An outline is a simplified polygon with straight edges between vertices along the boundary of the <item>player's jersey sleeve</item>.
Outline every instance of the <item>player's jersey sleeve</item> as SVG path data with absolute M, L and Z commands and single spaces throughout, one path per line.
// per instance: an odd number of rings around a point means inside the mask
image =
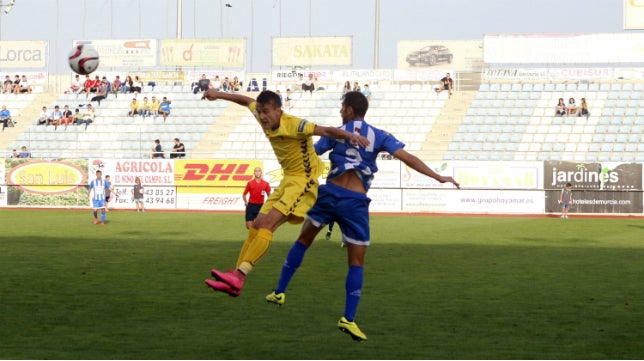
M 324 153 L 329 150 L 332 149 L 335 143 L 335 139 L 323 136 L 319 138 L 319 139 L 314 145 L 316 153 L 319 155 L 325 154 Z
M 392 153 L 404 147 L 404 144 L 398 140 L 392 135 L 368 124 L 363 120 L 355 120 L 349 122 L 341 127 L 341 129 L 366 137 L 370 143 L 366 148 L 351 146 L 348 142 L 340 141 L 336 141 L 332 151 L 329 156 L 331 163 L 331 169 L 328 175 L 328 179 L 332 179 L 347 171 L 356 171 L 360 177 L 366 190 L 368 190 L 374 175 L 378 170 L 376 162 L 379 153 L 385 151 Z
M 244 196 L 250 192 L 250 187 L 251 183 L 249 181 L 246 185 L 246 186 L 243 193 Z

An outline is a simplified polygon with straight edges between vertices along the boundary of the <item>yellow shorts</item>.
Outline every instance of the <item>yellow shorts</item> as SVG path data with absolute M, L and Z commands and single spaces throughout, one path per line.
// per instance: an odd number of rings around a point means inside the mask
M 288 217 L 288 223 L 297 224 L 303 222 L 307 212 L 312 208 L 317 198 L 319 183 L 317 179 L 308 178 L 301 176 L 285 176 L 279 185 L 270 195 L 260 210 L 260 214 L 267 214 L 272 207 Z

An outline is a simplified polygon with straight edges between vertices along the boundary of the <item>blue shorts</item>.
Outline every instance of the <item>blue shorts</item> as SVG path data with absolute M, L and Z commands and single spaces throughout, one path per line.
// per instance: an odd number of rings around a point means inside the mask
M 336 222 L 339 226 L 342 232 L 344 241 L 354 244 L 368 246 L 370 242 L 369 207 L 371 200 L 364 194 L 348 190 L 332 183 L 328 183 L 319 187 L 317 201 L 307 214 L 308 217 L 316 227 L 321 227 L 332 222 Z
M 96 209 L 101 208 L 105 208 L 105 200 L 93 200 L 93 208 Z

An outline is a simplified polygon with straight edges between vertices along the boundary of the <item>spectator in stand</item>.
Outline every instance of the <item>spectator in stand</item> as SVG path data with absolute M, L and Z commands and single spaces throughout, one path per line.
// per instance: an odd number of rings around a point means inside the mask
M 86 75 L 86 79 L 85 79 L 83 92 L 86 96 L 86 98 L 88 98 L 90 93 L 95 93 L 99 84 L 100 84 L 100 80 L 97 75 L 95 79 L 91 79 L 89 75 Z M 96 84 L 95 81 L 99 81 Z
M 237 76 L 234 76 L 232 82 L 230 86 L 230 91 L 233 92 L 239 92 L 241 89 L 241 84 Z
M 134 85 L 133 81 L 130 75 L 127 75 L 126 78 L 125 83 L 124 81 L 122 85 L 120 90 L 124 93 L 134 92 L 132 90 L 132 88 Z
M 43 106 L 40 114 L 37 121 L 37 125 L 49 125 L 49 113 L 46 106 Z
M 70 86 L 66 92 L 67 93 L 73 94 L 77 94 L 78 92 L 82 91 L 83 87 L 83 84 L 81 83 L 80 76 L 76 73 L 75 77 Z
M 55 127 L 55 130 L 57 130 L 57 126 L 61 125 L 63 114 L 58 105 L 55 105 L 54 109 L 51 113 L 48 122 Z
M 150 104 L 147 97 L 144 97 L 142 102 L 141 102 L 139 106 L 138 113 L 140 115 L 144 118 L 151 115 L 150 108 Z
M 353 85 L 353 89 L 351 90 L 361 92 L 361 88 L 358 82 L 356 81 L 354 81 Z
M 135 76 L 132 87 L 131 86 L 130 92 L 140 93 L 142 92 L 143 84 L 142 80 L 138 77 L 140 76 Z
M 308 73 L 308 78 L 302 82 L 302 91 L 305 91 L 303 92 L 309 91 L 312 95 L 312 93 L 315 89 L 315 86 L 312 73 Z
M 579 117 L 583 116 L 587 118 L 585 119 L 588 119 L 590 115 L 587 103 L 585 98 L 581 98 L 581 103 L 579 109 L 578 115 Z
M 150 113 L 154 119 L 159 115 L 159 111 L 160 103 L 158 99 L 154 96 L 151 97 L 150 109 Z
M 13 123 L 10 112 L 7 108 L 6 105 L 2 105 L 2 107 L 0 111 L 0 123 L 2 123 L 2 132 L 7 127 L 13 126 Z
M 281 93 L 279 89 L 276 89 L 275 92 L 279 97 L 280 98 L 280 102 L 283 104 L 284 104 L 284 100 Z
M 139 111 L 140 105 L 137 100 L 136 98 L 133 98 L 131 103 L 130 104 L 130 109 L 128 113 L 128 116 L 132 117 L 132 116 L 140 114 L 139 113 Z
M 112 87 L 112 83 L 108 80 L 106 76 L 103 76 L 102 79 L 101 83 L 104 83 L 106 85 L 107 89 L 107 90 L 108 95 L 111 91 Z
M 183 143 L 181 143 L 179 138 L 174 138 L 174 144 L 172 152 L 170 155 L 170 158 L 181 158 L 185 157 L 185 147 Z
M 161 144 L 160 146 L 160 141 L 161 140 L 157 139 L 153 142 L 155 142 L 155 145 L 153 149 L 152 158 L 155 159 L 163 159 L 165 158 L 163 150 Z
M 343 100 L 348 92 L 352 91 L 351 85 L 350 81 L 345 81 L 342 91 L 342 95 L 341 99 Z
M 217 91 L 221 91 L 222 83 L 218 75 L 217 74 L 211 83 L 211 88 L 215 89 Z
M 569 100 L 567 107 L 567 115 L 569 116 L 573 116 L 577 115 L 577 107 L 575 101 L 575 99 L 571 97 Z
M 198 82 L 193 83 L 193 93 L 196 94 L 200 92 L 204 92 L 210 88 L 210 80 L 208 79 L 207 78 L 206 74 L 202 74 L 201 78 L 197 81 Z
M 167 97 L 163 97 L 163 98 L 159 105 L 158 110 L 159 114 L 163 115 L 164 122 L 166 121 L 167 117 L 170 113 L 171 99 L 170 101 Z
M 118 97 L 118 92 L 122 91 L 121 90 L 122 82 L 119 75 L 116 75 L 115 79 L 112 83 L 111 91 L 110 92 L 115 94 L 115 97 Z
M 365 97 L 367 98 L 367 101 L 370 101 L 371 93 L 370 89 L 368 84 L 364 84 L 364 88 L 362 92 Z
M 292 94 L 290 88 L 287 88 L 286 93 L 286 99 L 284 105 L 286 107 L 290 110 L 293 106 Z
M 32 157 L 30 152 L 28 151 L 26 146 L 22 146 L 21 148 L 21 152 L 18 154 L 18 158 L 30 158 Z
M 10 157 L 11 158 L 20 158 L 19 154 L 16 149 L 13 149 L 11 154 Z
M 77 125 L 85 124 L 85 129 L 87 129 L 88 125 L 92 123 L 93 123 L 94 117 L 94 110 L 92 105 L 88 104 L 86 108 L 81 117 L 81 119 L 77 120 Z
M 68 105 L 65 105 L 62 113 L 63 115 L 61 122 L 61 125 L 65 124 L 65 128 L 66 130 L 68 125 L 74 123 L 74 120 L 72 111 L 70 110 Z
M 230 90 L 231 82 L 227 76 L 226 76 L 223 81 L 222 84 L 222 89 L 225 93 L 226 92 Z
M 20 77 L 17 73 L 14 78 L 12 89 L 12 92 L 16 94 L 20 93 L 19 92 L 20 86 Z
M 556 107 L 556 111 L 555 116 L 559 117 L 562 116 L 566 115 L 567 111 L 566 105 L 563 98 L 559 98 L 558 103 Z
M 12 93 L 13 91 L 13 82 L 8 74 L 7 76 L 6 74 L 5 80 L 3 84 L 3 93 Z
M 108 92 L 108 85 L 106 81 L 107 80 L 103 80 L 99 85 L 96 92 L 95 96 L 90 99 L 90 102 L 96 101 L 98 104 L 98 106 L 100 106 L 100 102 L 105 99 L 106 99 Z
M 27 79 L 26 75 L 22 75 L 21 80 L 20 78 L 19 88 L 16 89 L 16 94 L 21 93 L 30 93 L 32 92 L 32 88 Z
M 81 113 L 80 112 L 79 108 L 76 108 L 74 113 L 73 116 L 73 124 L 78 125 L 79 123 L 82 119 L 83 118 Z
M 445 90 L 447 90 L 450 97 L 452 94 L 453 84 L 453 80 L 451 77 L 450 73 L 446 73 L 446 76 L 441 79 L 440 81 L 440 85 L 436 90 L 437 94 Z

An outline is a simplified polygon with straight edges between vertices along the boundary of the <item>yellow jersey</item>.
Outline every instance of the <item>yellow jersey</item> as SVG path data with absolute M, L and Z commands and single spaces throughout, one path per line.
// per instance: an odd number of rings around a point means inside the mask
M 315 151 L 312 139 L 313 133 L 316 125 L 308 121 L 283 112 L 280 119 L 280 124 L 278 128 L 274 130 L 270 129 L 263 129 L 283 170 L 285 176 L 301 176 L 316 179 L 320 177 L 324 168 L 321 160 Z M 256 111 L 256 102 L 253 102 L 248 106 L 261 127 L 260 119 Z

